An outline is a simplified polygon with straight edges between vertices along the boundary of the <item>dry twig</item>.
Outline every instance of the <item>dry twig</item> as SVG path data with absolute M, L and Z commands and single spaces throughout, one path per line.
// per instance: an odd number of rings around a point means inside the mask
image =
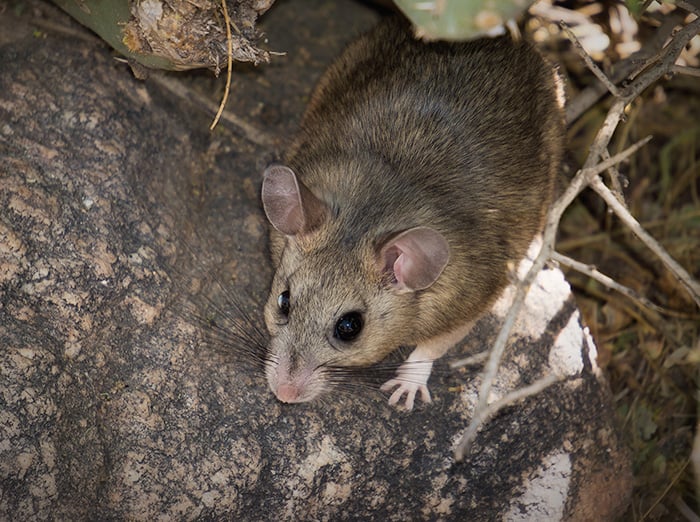
M 669 492 L 674 485 L 680 478 L 684 472 L 690 461 L 687 461 L 679 470 L 673 480 L 669 482 L 669 483 L 665 489 L 657 498 L 654 502 L 647 510 L 642 516 L 640 520 L 643 521 L 647 519 L 647 518 L 657 506 Z
M 577 271 L 600 283 L 606 288 L 617 291 L 636 303 L 642 309 L 646 308 L 654 312 L 668 316 L 684 318 L 692 318 L 696 316 L 690 314 L 680 313 L 657 305 L 646 298 L 637 294 L 634 290 L 619 283 L 605 274 L 601 272 L 594 266 L 585 264 L 571 258 L 555 251 L 551 255 L 551 259 L 557 263 Z
M 648 138 L 608 159 L 600 160 L 607 157 L 607 148 L 614 132 L 624 115 L 625 107 L 643 91 L 672 69 L 680 52 L 700 30 L 700 17 L 676 31 L 669 43 L 640 67 L 633 81 L 625 88 L 618 91 L 619 95 L 611 107 L 589 150 L 589 154 L 582 169 L 576 174 L 563 194 L 559 197 L 550 210 L 544 231 L 542 248 L 522 282 L 518 285 L 513 302 L 493 347 L 483 373 L 478 402 L 471 421 L 455 450 L 455 460 L 461 460 L 468 451 L 482 423 L 489 418 L 497 404 L 499 409 L 523 397 L 510 393 L 492 406 L 488 404 L 488 397 L 497 373 L 508 338 L 532 282 L 553 254 L 559 222 L 564 211 L 583 189 L 592 184 L 596 188 L 605 187 L 605 200 L 614 209 L 625 209 L 599 178 L 599 174 L 628 157 L 647 142 Z M 683 283 L 700 307 L 700 293 L 696 293 L 698 284 L 672 259 L 662 258 L 666 264 Z M 665 30 L 673 32 L 676 21 L 671 28 L 663 26 Z M 662 248 L 654 250 L 659 256 Z M 560 377 L 550 376 L 556 381 Z M 506 396 L 511 402 L 505 402 Z
M 520 388 L 509 393 L 500 399 L 479 409 L 475 413 L 472 421 L 469 425 L 460 442 L 473 440 L 480 425 L 487 421 L 495 414 L 503 408 L 523 399 L 541 392 L 553 384 L 562 380 L 565 376 L 550 374 L 536 381 L 528 386 Z M 456 452 L 456 460 L 461 461 L 469 447 L 465 447 L 461 452 L 462 445 L 461 443 Z M 479 422 L 474 422 L 475 418 Z
M 560 21 L 559 26 L 565 33 L 570 41 L 574 44 L 574 48 L 579 56 L 582 58 L 590 70 L 613 96 L 619 97 L 620 95 L 619 91 L 616 85 L 610 81 L 603 71 L 598 67 L 590 56 L 586 51 L 578 39 L 565 22 Z
M 502 357 L 510 333 L 519 313 L 531 284 L 542 269 L 554 250 L 555 237 L 559 222 L 564 211 L 586 185 L 586 180 L 603 172 L 612 166 L 628 158 L 649 140 L 645 139 L 605 161 L 578 172 L 563 195 L 556 201 L 549 212 L 544 234 L 544 242 L 540 252 L 526 276 L 517 286 L 516 293 L 498 336 L 491 350 L 487 364 L 483 372 L 482 384 L 479 390 L 479 400 L 473 417 L 467 430 L 458 444 L 455 454 L 456 460 L 461 460 L 468 451 L 480 425 L 491 416 L 486 414 L 489 394 L 499 368 Z M 612 131 L 609 135 L 603 134 L 609 141 Z
M 226 2 L 226 0 L 221 0 L 222 8 L 224 16 L 224 22 L 226 27 L 227 45 L 227 77 L 224 94 L 220 103 L 219 108 L 213 121 L 209 130 L 213 130 L 217 124 L 224 110 L 230 91 L 232 73 L 233 51 L 232 44 L 231 21 L 229 17 Z
M 476 354 L 457 360 L 448 362 L 451 369 L 455 369 L 460 367 L 471 366 L 481 364 L 487 360 L 489 356 L 489 350 L 485 350 Z
M 615 64 L 614 69 L 610 77 L 612 83 L 617 84 L 622 82 L 629 77 L 635 77 L 640 67 L 639 63 L 643 64 L 641 68 L 645 67 L 649 60 L 659 52 L 667 41 L 673 34 L 676 27 L 683 21 L 685 14 L 680 10 L 674 10 L 665 17 L 661 25 L 641 49 L 624 60 Z M 569 124 L 576 120 L 599 100 L 608 90 L 602 82 L 597 82 L 578 94 L 576 98 L 567 103 L 566 112 L 566 119 Z
M 674 65 L 671 69 L 670 73 L 671 72 L 675 74 L 679 74 L 696 77 L 700 77 L 700 69 L 691 67 L 678 65 Z
M 600 178 L 596 177 L 591 180 L 590 185 L 601 197 L 630 230 L 653 252 L 657 255 L 668 269 L 678 278 L 700 309 L 700 286 L 684 268 L 674 260 L 658 242 L 647 232 L 643 229 L 637 220 L 633 217 L 625 206 L 621 204 L 607 186 L 606 187 Z
M 184 100 L 188 100 L 205 109 L 214 112 L 215 106 L 210 100 L 185 86 L 181 81 L 165 75 L 159 74 L 152 74 L 150 79 Z M 273 144 L 273 139 L 264 132 L 255 127 L 246 121 L 236 116 L 229 111 L 224 111 L 221 116 L 221 120 L 235 130 L 243 135 L 247 140 L 260 146 L 269 147 Z

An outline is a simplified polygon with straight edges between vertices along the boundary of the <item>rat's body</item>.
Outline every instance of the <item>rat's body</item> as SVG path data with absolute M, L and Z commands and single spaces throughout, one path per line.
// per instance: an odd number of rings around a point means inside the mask
M 322 77 L 313 94 L 297 136 L 285 159 L 286 166 L 272 166 L 266 170 L 262 196 L 264 207 L 272 226 L 271 245 L 276 272 L 264 314 L 271 338 L 267 377 L 274 394 L 285 402 L 309 401 L 331 386 L 333 368 L 367 366 L 380 361 L 400 346 L 417 346 L 388 387 L 399 386 L 389 402 L 394 403 L 405 394 L 407 407 L 411 407 L 417 390 L 429 401 L 426 383 L 433 362 L 466 334 L 475 320 L 487 310 L 508 282 L 508 262 L 518 262 L 541 227 L 561 154 L 564 127 L 553 69 L 529 45 L 513 43 L 509 38 L 486 39 L 464 44 L 425 44 L 414 40 L 403 23 L 390 19 L 351 45 Z

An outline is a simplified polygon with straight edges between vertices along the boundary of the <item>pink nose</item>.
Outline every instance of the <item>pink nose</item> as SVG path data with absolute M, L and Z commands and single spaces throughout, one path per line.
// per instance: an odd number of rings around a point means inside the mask
M 297 386 L 290 384 L 280 384 L 277 389 L 276 394 L 277 398 L 281 401 L 287 403 L 292 403 L 297 402 L 300 392 L 299 388 Z

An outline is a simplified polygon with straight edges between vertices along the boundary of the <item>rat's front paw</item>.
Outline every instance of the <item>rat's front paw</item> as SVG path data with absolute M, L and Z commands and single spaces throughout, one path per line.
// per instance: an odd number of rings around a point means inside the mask
M 423 401 L 427 403 L 431 402 L 430 392 L 425 384 L 419 384 L 410 382 L 406 382 L 400 379 L 396 378 L 388 381 L 381 386 L 381 391 L 388 391 L 396 387 L 389 399 L 388 403 L 393 406 L 398 403 L 404 395 L 406 396 L 405 403 L 405 408 L 408 410 L 412 410 L 415 400 L 416 393 L 419 392 Z
M 431 403 L 431 398 L 427 385 L 427 381 L 432 369 L 432 361 L 409 362 L 407 361 L 397 369 L 397 376 L 383 384 L 380 389 L 385 392 L 394 389 L 388 401 L 391 406 L 396 405 L 405 396 L 405 406 L 406 410 L 412 410 L 415 400 L 416 395 L 419 391 L 423 401 L 427 403 Z

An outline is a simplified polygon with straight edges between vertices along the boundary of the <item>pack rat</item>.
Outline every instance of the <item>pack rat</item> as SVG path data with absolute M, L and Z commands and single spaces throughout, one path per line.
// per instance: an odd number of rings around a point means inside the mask
M 270 244 L 275 271 L 264 318 L 271 337 L 266 370 L 269 386 L 279 400 L 290 403 L 312 400 L 333 387 L 335 372 L 376 364 L 402 345 L 416 348 L 382 389 L 393 390 L 388 403 L 397 404 L 405 397 L 405 408 L 412 409 L 417 392 L 425 402 L 431 401 L 427 385 L 433 362 L 467 334 L 471 326 L 492 304 L 509 280 L 508 265 L 521 260 L 543 221 L 562 151 L 564 131 L 561 88 L 554 68 L 529 45 L 506 37 L 462 43 L 416 42 L 404 21 L 391 17 L 350 45 L 320 78 L 283 164 L 269 165 L 263 176 L 262 203 L 271 227 Z

